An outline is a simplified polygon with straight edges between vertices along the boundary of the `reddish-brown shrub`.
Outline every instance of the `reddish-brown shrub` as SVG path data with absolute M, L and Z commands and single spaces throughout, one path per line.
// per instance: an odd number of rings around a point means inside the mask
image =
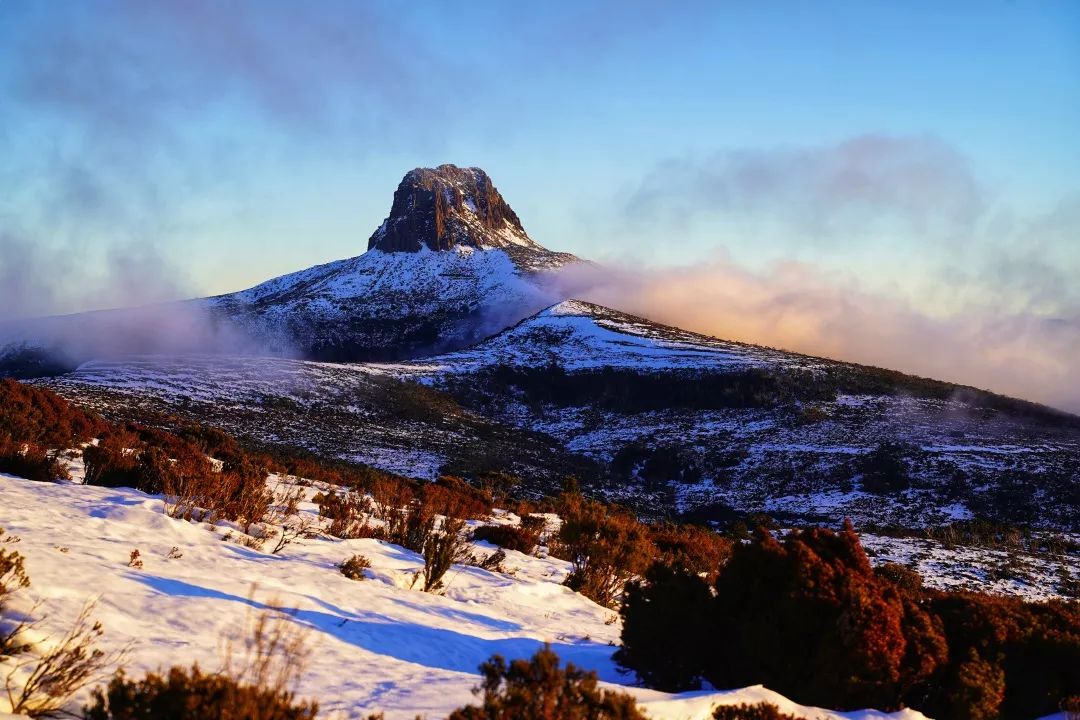
M 432 511 L 438 514 L 461 519 L 483 518 L 491 514 L 492 500 L 490 493 L 470 485 L 462 479 L 454 476 L 440 476 L 435 482 L 422 485 L 420 494 L 423 501 Z
M 706 578 L 710 582 L 714 581 L 721 567 L 726 563 L 732 552 L 733 541 L 703 527 L 692 525 L 677 525 L 670 523 L 652 527 L 652 540 L 657 549 L 659 561 L 678 569 L 683 569 Z
M 7 435 L 13 442 L 34 444 L 50 449 L 67 449 L 90 439 L 106 426 L 98 416 L 76 408 L 50 390 L 20 383 L 13 379 L 0 379 L 0 435 Z
M 570 663 L 560 669 L 558 656 L 547 646 L 528 660 L 520 659 L 508 663 L 498 654 L 481 665 L 482 683 L 473 692 L 482 696 L 482 705 L 462 707 L 451 713 L 448 720 L 645 720 L 645 716 L 639 711 L 633 698 L 629 694 L 599 689 L 596 673 L 582 670 Z
M 446 517 L 437 529 L 430 531 L 424 541 L 422 552 L 424 563 L 424 592 L 433 592 L 443 588 L 442 579 L 453 564 L 466 559 L 466 544 L 463 535 L 464 521 L 456 518 Z
M 244 718 L 263 720 L 314 720 L 319 706 L 313 702 L 297 702 L 291 692 L 245 684 L 221 674 L 206 674 L 194 665 L 191 669 L 173 667 L 164 675 L 149 672 L 142 680 L 128 680 L 121 671 L 111 679 L 106 689 L 94 691 L 91 702 L 83 711 L 84 720 L 225 720 L 237 720 Z
M 370 489 L 371 495 L 376 504 L 376 512 L 382 520 L 397 514 L 403 508 L 410 504 L 414 497 L 413 488 L 390 477 L 380 477 L 373 480 Z
M 364 572 L 372 566 L 370 562 L 364 555 L 356 554 L 341 563 L 337 566 L 340 573 L 347 578 L 354 580 L 363 580 L 366 576 Z
M 717 578 L 713 600 L 704 581 L 687 571 L 654 570 L 642 584 L 631 585 L 624 610 L 622 662 L 644 677 L 674 688 L 690 686 L 700 674 L 718 687 L 764 684 L 801 702 L 837 707 L 897 707 L 915 687 L 922 687 L 946 660 L 946 647 L 939 620 L 889 582 L 874 573 L 851 528 L 839 533 L 819 529 L 792 533 L 781 543 L 763 529 L 750 544 L 736 546 Z M 663 646 L 665 635 L 679 648 L 680 662 L 673 668 Z
M 792 714 L 782 713 L 776 705 L 764 702 L 754 704 L 726 705 L 718 706 L 713 713 L 713 720 L 799 720 Z
M 52 454 L 43 447 L 35 443 L 17 441 L 0 434 L 0 471 L 28 479 L 45 482 L 68 477 L 66 467 Z
M 473 532 L 473 540 L 488 542 L 508 550 L 513 550 L 527 554 L 531 554 L 539 542 L 539 533 L 534 529 L 528 529 L 524 526 L 496 525 L 482 525 L 475 528 Z
M 1057 711 L 1062 699 L 1080 693 L 1080 604 L 1067 602 L 1025 603 L 1019 599 L 970 593 L 930 593 L 929 607 L 943 619 L 951 656 L 949 666 L 944 670 L 935 695 L 925 708 L 933 714 L 962 718 L 991 717 L 994 711 L 1005 717 L 1048 714 Z M 969 699 L 971 710 L 965 709 L 962 699 Z M 1000 706 L 993 708 L 995 698 Z
M 714 657 L 706 676 L 716 686 L 762 683 L 801 702 L 842 708 L 869 707 L 896 708 L 909 688 L 927 678 L 946 659 L 946 646 L 939 625 L 914 603 L 907 603 L 895 586 L 875 575 L 851 526 L 839 533 L 818 529 L 792 533 L 781 543 L 763 530 L 752 544 L 738 546 L 716 581 L 717 605 L 716 641 L 724 646 Z M 916 665 L 906 663 L 916 657 Z
M 601 503 L 584 499 L 569 499 L 563 502 L 563 520 L 553 554 L 570 562 L 573 567 L 564 584 L 605 606 L 615 606 L 627 581 L 643 573 L 650 565 L 656 551 L 650 539 L 648 530 L 631 515 Z
M 16 592 L 29 586 L 30 579 L 26 572 L 24 559 L 20 553 L 3 547 L 10 542 L 18 542 L 19 538 L 8 535 L 5 539 L 5 530 L 0 527 L 0 617 L 4 617 L 10 597 Z M 0 627 L 0 659 L 25 651 L 25 646 L 16 639 L 22 627 L 18 622 L 8 627 Z
M 137 435 L 123 430 L 106 432 L 97 445 L 89 445 L 82 451 L 85 465 L 85 483 L 89 485 L 97 485 L 109 487 L 137 487 L 141 480 L 139 455 L 142 444 Z

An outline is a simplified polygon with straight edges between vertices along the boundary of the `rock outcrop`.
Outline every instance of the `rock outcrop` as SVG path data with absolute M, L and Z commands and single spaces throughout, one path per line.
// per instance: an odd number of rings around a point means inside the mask
M 496 248 L 521 247 L 539 250 L 540 246 L 530 239 L 513 209 L 507 204 L 487 174 L 479 168 L 460 168 L 450 163 L 433 168 L 417 168 L 406 174 L 395 192 L 390 214 L 369 240 L 368 249 L 376 249 L 386 252 L 416 252 L 425 246 L 431 250 L 450 250 L 456 247 Z

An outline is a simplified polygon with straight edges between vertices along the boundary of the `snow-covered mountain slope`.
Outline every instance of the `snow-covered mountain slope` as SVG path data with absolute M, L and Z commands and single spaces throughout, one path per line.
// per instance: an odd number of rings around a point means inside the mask
M 375 248 L 361 255 L 277 278 L 245 291 L 206 300 L 211 313 L 241 327 L 250 336 L 267 339 L 275 350 L 317 358 L 349 360 L 406 358 L 469 345 L 532 313 L 558 297 L 537 274 L 524 271 L 505 250 L 461 245 L 448 250 L 434 251 L 423 247 L 415 252 L 385 252 Z
M 397 377 L 406 368 L 396 365 L 322 363 L 270 357 L 187 355 L 142 357 L 86 363 L 73 373 L 38 382 L 120 421 L 134 420 L 163 426 L 182 421 L 225 428 L 254 442 L 297 447 L 415 477 L 434 479 L 440 471 L 458 472 L 479 467 L 510 469 L 521 474 L 536 493 L 550 491 L 565 474 L 590 475 L 593 463 L 566 450 L 554 438 L 488 420 L 484 415 L 466 410 L 448 396 Z
M 671 328 L 573 300 L 555 305 L 473 348 L 407 364 L 411 372 L 495 420 L 547 434 L 608 469 L 601 486 L 608 495 L 646 509 L 685 512 L 712 519 L 758 511 L 781 517 L 838 522 L 846 515 L 861 523 L 912 525 L 978 518 L 1080 530 L 1080 419 L 1050 409 L 968 388 L 882 370 L 721 341 Z
M 220 668 L 225 640 L 242 641 L 257 612 L 294 609 L 290 622 L 306 629 L 313 654 L 298 687 L 299 695 L 319 700 L 321 718 L 358 718 L 382 710 L 389 720 L 410 719 L 419 714 L 434 720 L 471 701 L 479 664 L 496 652 L 508 658 L 527 657 L 548 642 L 562 659 L 596 671 L 605 685 L 633 693 L 654 720 L 706 720 L 716 705 L 768 701 L 799 717 L 830 720 L 917 719 L 920 713 L 836 712 L 800 706 L 760 686 L 738 690 L 671 695 L 635 687 L 611 659 L 620 634 L 619 616 L 561 585 L 569 564 L 507 551 L 506 573 L 454 565 L 441 595 L 409 589 L 411 577 L 424 561 L 412 552 L 374 540 L 303 539 L 274 555 L 243 545 L 238 529 L 175 520 L 162 513 L 162 500 L 133 490 L 39 483 L 0 474 L 0 527 L 22 539 L 15 548 L 24 556 L 32 584 L 23 594 L 21 607 L 44 619 L 38 630 L 47 636 L 65 631 L 88 598 L 99 598 L 94 614 L 104 625 L 103 649 L 131 648 L 125 664 L 130 677 L 175 664 Z M 357 552 L 371 560 L 368 579 L 356 581 L 343 577 L 334 566 Z M 138 548 L 143 567 L 128 567 L 129 555 Z M 304 503 L 301 510 L 315 520 L 315 505 Z
M 497 365 L 534 368 L 555 365 L 571 370 L 613 368 L 643 370 L 736 369 L 788 366 L 813 367 L 821 363 L 816 359 L 718 339 L 655 323 L 601 306 L 577 300 L 567 300 L 549 307 L 479 344 L 463 350 L 418 361 L 412 364 L 424 372 L 466 373 Z
M 1080 428 L 1075 417 L 973 390 L 883 371 L 706 338 L 575 301 L 557 305 L 470 349 L 401 364 L 335 364 L 263 358 L 188 356 L 88 363 L 72 374 L 48 380 L 46 385 L 115 419 L 138 419 L 166 425 L 182 421 L 213 424 L 260 442 L 293 444 L 389 470 L 431 478 L 440 471 L 466 475 L 489 469 L 517 472 L 533 493 L 555 492 L 565 474 L 577 475 L 597 493 L 625 502 L 652 518 L 676 515 L 724 521 L 760 512 L 788 521 L 838 524 L 847 516 L 860 525 L 927 526 L 977 518 L 1061 530 L 1080 530 Z

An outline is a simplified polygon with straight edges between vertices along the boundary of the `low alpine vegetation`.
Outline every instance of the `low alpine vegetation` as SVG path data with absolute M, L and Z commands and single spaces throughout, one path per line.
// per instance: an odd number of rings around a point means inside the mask
M 560 504 L 563 520 L 552 554 L 571 562 L 571 571 L 565 581 L 566 585 L 602 605 L 616 608 L 624 587 L 628 581 L 646 570 L 656 552 L 647 528 L 630 514 L 608 505 L 587 499 L 577 494 L 567 493 L 562 496 Z
M 763 702 L 755 704 L 726 705 L 717 707 L 713 713 L 713 720 L 799 720 L 792 714 L 782 713 L 776 705 L 770 703 Z
M 564 667 L 559 667 L 559 658 L 548 646 L 529 659 L 514 660 L 509 663 L 497 654 L 480 666 L 482 682 L 473 692 L 481 698 L 481 704 L 463 707 L 451 713 L 448 720 L 585 720 L 646 720 L 629 694 L 599 689 L 596 673 L 582 670 L 569 663 Z
M 366 577 L 364 571 L 371 568 L 371 562 L 363 555 L 355 554 L 338 565 L 339 572 L 347 578 L 353 580 L 364 580 Z
M 630 585 L 622 611 L 624 625 L 619 660 L 652 686 L 673 691 L 696 687 L 703 678 L 718 687 L 737 687 L 760 683 L 803 703 L 843 709 L 913 707 L 934 716 L 974 720 L 1055 712 L 1061 700 L 1080 692 L 1080 610 L 1074 602 L 1025 603 L 1019 599 L 925 590 L 915 572 L 894 566 L 872 569 L 853 529 L 849 526 L 839 533 L 818 529 L 790 533 L 782 542 L 762 529 L 750 543 L 737 545 L 711 584 L 697 572 L 657 564 Z
M 163 674 L 151 672 L 139 680 L 129 679 L 120 671 L 109 682 L 106 688 L 95 690 L 92 701 L 83 711 L 84 720 L 216 720 L 231 720 L 242 718 L 265 720 L 314 720 L 317 714 L 317 703 L 298 703 L 290 693 L 243 684 L 223 675 L 204 673 L 197 665 L 190 668 L 173 667 Z
M 473 540 L 488 542 L 506 550 L 512 550 L 532 555 L 540 540 L 539 530 L 523 526 L 499 525 L 483 525 L 476 527 L 473 531 Z

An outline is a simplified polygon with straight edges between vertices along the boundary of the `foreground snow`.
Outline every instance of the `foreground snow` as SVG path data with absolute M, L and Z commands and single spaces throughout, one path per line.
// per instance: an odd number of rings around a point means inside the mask
M 507 575 L 458 565 L 449 572 L 444 596 L 407 589 L 412 575 L 423 563 L 416 554 L 375 540 L 307 539 L 275 556 L 237 544 L 226 529 L 174 520 L 161 513 L 161 500 L 132 490 L 38 483 L 0 474 L 0 527 L 22 538 L 16 549 L 25 556 L 32 583 L 23 602 L 40 601 L 44 632 L 57 633 L 66 628 L 89 597 L 100 597 L 95 613 L 105 626 L 108 649 L 130 645 L 129 674 L 197 661 L 207 668 L 218 667 L 225 639 L 241 634 L 254 609 L 295 608 L 294 621 L 308 628 L 314 656 L 298 691 L 319 701 L 327 718 L 353 718 L 382 709 L 388 718 L 443 717 L 450 710 L 471 701 L 477 666 L 495 652 L 510 658 L 529 656 L 548 641 L 562 659 L 595 670 L 606 684 L 626 686 L 634 679 L 621 673 L 611 658 L 619 637 L 618 616 L 560 585 L 567 563 L 508 552 Z M 922 718 L 913 710 L 890 714 L 867 711 L 841 714 L 799 706 L 759 686 L 740 690 L 672 695 L 628 686 L 651 718 L 694 720 L 708 718 L 716 704 L 768 701 L 805 718 Z M 357 552 L 371 559 L 370 579 L 360 582 L 345 579 L 333 566 Z M 129 554 L 138 548 L 145 564 L 140 570 L 128 567 Z

